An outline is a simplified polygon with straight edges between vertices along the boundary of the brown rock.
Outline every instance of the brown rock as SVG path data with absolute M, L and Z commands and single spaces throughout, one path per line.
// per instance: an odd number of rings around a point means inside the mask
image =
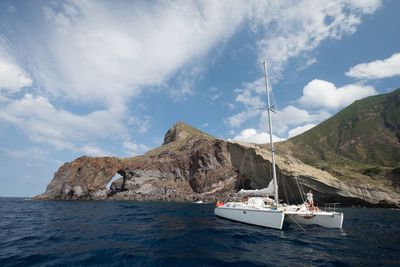
M 267 186 L 270 180 L 271 167 L 269 151 L 263 146 L 240 143 L 234 143 L 216 139 L 181 122 L 176 124 L 166 133 L 163 146 L 152 150 L 141 156 L 125 159 L 110 157 L 97 158 L 93 157 L 82 157 L 61 166 L 48 186 L 45 193 L 34 198 L 39 199 L 118 199 L 141 200 L 185 201 L 214 201 L 218 199 L 224 199 L 232 192 L 244 188 L 262 188 Z M 348 204 L 399 206 L 399 194 L 384 188 L 371 187 L 367 185 L 353 184 L 339 180 L 329 173 L 305 164 L 288 154 L 277 155 L 277 170 L 280 183 L 280 197 L 287 202 L 296 203 L 302 200 L 298 190 L 301 185 L 305 190 L 312 189 L 316 191 L 315 198 L 318 202 L 339 202 Z M 113 182 L 110 188 L 105 187 L 117 173 L 123 177 Z

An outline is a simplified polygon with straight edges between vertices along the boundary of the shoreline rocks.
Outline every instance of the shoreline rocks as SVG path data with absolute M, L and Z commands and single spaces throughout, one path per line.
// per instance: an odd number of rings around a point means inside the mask
M 176 123 L 167 133 L 162 146 L 152 150 L 141 156 L 123 159 L 112 157 L 81 157 L 65 164 L 59 168 L 43 194 L 38 195 L 33 199 L 66 200 L 107 200 L 174 201 L 200 201 L 209 202 L 224 199 L 232 192 L 244 188 L 262 188 L 268 185 L 271 165 L 269 152 L 265 147 L 257 145 L 219 140 L 212 137 L 184 123 Z M 300 194 L 296 197 L 293 192 L 301 185 L 305 191 L 312 188 L 317 202 L 339 202 L 348 205 L 400 207 L 399 195 L 384 188 L 373 188 L 366 185 L 356 185 L 339 180 L 329 173 L 305 164 L 295 158 L 284 155 L 277 155 L 277 162 L 280 196 L 285 202 L 294 203 L 302 200 Z M 121 176 L 107 188 L 107 185 L 117 173 Z

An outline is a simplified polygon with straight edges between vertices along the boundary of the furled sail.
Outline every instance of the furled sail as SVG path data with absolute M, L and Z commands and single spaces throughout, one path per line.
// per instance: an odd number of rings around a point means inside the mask
M 273 179 L 272 179 L 269 184 L 267 188 L 251 190 L 245 190 L 241 189 L 238 193 L 238 194 L 243 195 L 260 196 L 270 195 L 274 195 L 274 184 Z

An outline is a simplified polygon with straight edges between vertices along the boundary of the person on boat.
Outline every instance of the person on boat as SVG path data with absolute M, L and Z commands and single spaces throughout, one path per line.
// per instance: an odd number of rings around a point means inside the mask
M 306 194 L 307 198 L 307 202 L 309 206 L 310 209 L 314 209 L 314 204 L 312 191 L 310 189 L 309 192 Z

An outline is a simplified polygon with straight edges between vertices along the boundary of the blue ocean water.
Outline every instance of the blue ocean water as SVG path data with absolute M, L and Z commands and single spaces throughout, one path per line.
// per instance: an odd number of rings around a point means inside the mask
M 342 208 L 345 218 L 343 230 L 326 229 L 318 226 L 308 226 L 304 232 L 295 225 L 286 225 L 283 231 L 247 225 L 217 218 L 213 215 L 214 205 L 207 204 L 114 201 L 31 201 L 18 198 L 0 198 L 0 266 L 311 266 L 400 266 L 400 210 Z

